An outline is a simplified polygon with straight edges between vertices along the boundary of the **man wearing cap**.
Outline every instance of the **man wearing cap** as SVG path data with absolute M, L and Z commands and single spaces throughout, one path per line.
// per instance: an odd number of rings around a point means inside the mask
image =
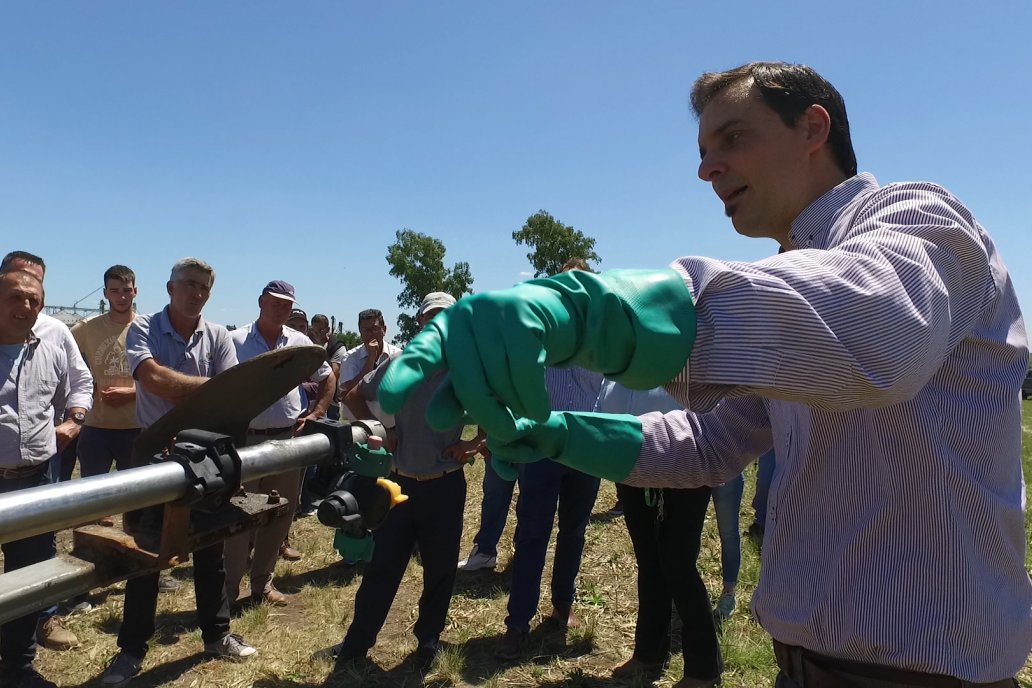
M 356 596 L 354 616 L 343 642 L 334 648 L 338 666 L 362 659 L 372 647 L 389 611 L 414 548 L 418 545 L 423 571 L 423 591 L 419 601 L 419 614 L 413 630 L 418 643 L 416 658 L 421 669 L 428 669 L 438 651 L 440 634 L 444 628 L 456 574 L 455 562 L 459 552 L 466 487 L 463 465 L 481 447 L 483 435 L 462 442 L 462 424 L 443 431 L 432 430 L 427 424 L 425 412 L 430 399 L 444 377 L 439 376 L 426 382 L 396 414 L 393 435 L 393 479 L 410 499 L 394 507 L 376 534 L 376 546 Z M 374 400 L 378 386 L 389 365 L 389 360 L 382 363 L 353 387 L 344 399 L 352 414 L 359 418 L 370 418 L 368 403 Z M 441 292 L 434 292 L 424 297 L 416 319 L 423 327 L 438 313 L 455 303 L 454 296 Z
M 335 363 L 339 364 L 339 383 L 338 398 L 342 400 L 348 392 L 379 365 L 400 353 L 401 349 L 384 341 L 387 329 L 381 310 L 370 308 L 360 312 L 358 318 L 359 335 L 364 343 L 347 351 L 338 351 L 331 359 L 331 365 Z M 438 309 L 446 308 L 448 304 L 441 301 L 434 306 Z M 437 294 L 442 298 L 449 295 L 442 292 L 432 292 L 427 298 Z M 344 412 L 348 410 L 345 405 L 340 411 Z
M 236 365 L 236 353 L 226 328 L 202 318 L 201 313 L 210 296 L 215 277 L 214 269 L 201 259 L 188 257 L 175 262 L 166 286 L 170 299 L 169 305 L 158 313 L 136 316 L 126 336 L 126 354 L 130 372 L 136 382 L 136 413 L 141 429 L 146 429 L 191 395 L 210 378 Z M 256 650 L 230 631 L 230 612 L 225 590 L 225 574 L 222 541 L 192 552 L 197 621 L 206 654 L 237 659 L 255 654 Z M 152 573 L 127 580 L 122 623 L 117 640 L 120 651 L 102 676 L 102 685 L 123 686 L 139 672 L 154 632 L 159 574 Z M 156 507 L 140 519 L 160 518 L 161 507 Z
M 229 599 L 234 602 L 239 595 L 239 587 L 247 565 L 248 554 L 253 542 L 253 551 L 250 566 L 250 600 L 256 603 L 264 601 L 276 606 L 288 605 L 288 597 L 273 587 L 272 578 L 281 545 L 287 537 L 299 495 L 301 470 L 295 469 L 245 484 L 245 489 L 250 492 L 269 494 L 273 489 L 289 502 L 288 508 L 274 520 L 252 532 L 241 533 L 226 542 L 226 586 Z M 233 331 L 230 335 L 239 361 L 245 361 L 267 352 L 291 346 L 311 346 L 311 341 L 301 332 L 286 326 L 292 312 L 296 313 L 294 286 L 281 280 L 273 280 L 266 285 L 258 299 L 260 312 L 256 321 Z M 335 379 L 329 365 L 324 362 L 310 379 L 319 383 L 311 410 L 302 406 L 300 388 L 294 388 L 251 421 L 247 434 L 247 446 L 258 444 L 271 440 L 291 438 L 309 419 L 321 418 L 325 414 L 335 388 Z M 303 322 L 307 325 L 307 317 L 302 315 Z

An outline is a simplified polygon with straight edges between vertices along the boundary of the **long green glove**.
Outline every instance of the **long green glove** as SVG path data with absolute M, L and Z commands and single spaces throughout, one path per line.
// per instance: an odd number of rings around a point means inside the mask
M 641 423 L 637 417 L 630 415 L 604 414 L 581 412 L 553 412 L 544 424 L 519 418 L 521 434 L 517 439 L 508 442 L 489 437 L 488 444 L 496 472 L 508 481 L 516 478 L 511 463 L 531 463 L 546 457 L 584 473 L 617 482 L 626 478 L 635 465 L 643 440 Z
M 667 382 L 683 369 L 695 341 L 696 324 L 693 300 L 681 276 L 676 271 L 617 270 L 599 274 L 573 270 L 550 278 L 527 281 L 510 289 L 469 296 L 436 316 L 411 342 L 389 368 L 379 388 L 378 398 L 385 412 L 396 413 L 414 389 L 440 369 L 449 369 L 449 379 L 440 386 L 426 414 L 431 426 L 442 430 L 469 419 L 499 441 L 516 439 L 518 417 L 547 421 L 550 408 L 544 384 L 544 366 L 579 366 L 602 374 L 630 388 L 649 389 Z

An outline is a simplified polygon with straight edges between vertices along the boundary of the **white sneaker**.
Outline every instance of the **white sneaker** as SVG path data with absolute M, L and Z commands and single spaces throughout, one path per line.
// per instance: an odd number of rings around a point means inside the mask
M 494 569 L 497 564 L 497 556 L 478 552 L 478 548 L 475 544 L 472 550 L 467 558 L 459 562 L 457 568 L 462 571 L 470 572 L 485 569 Z
M 132 655 L 122 650 L 114 659 L 105 672 L 101 680 L 101 684 L 105 686 L 124 686 L 129 683 L 132 678 L 137 675 L 140 671 L 143 659 Z
M 206 654 L 230 658 L 245 658 L 255 654 L 257 650 L 246 643 L 239 634 L 228 634 L 217 641 L 205 644 L 204 649 Z

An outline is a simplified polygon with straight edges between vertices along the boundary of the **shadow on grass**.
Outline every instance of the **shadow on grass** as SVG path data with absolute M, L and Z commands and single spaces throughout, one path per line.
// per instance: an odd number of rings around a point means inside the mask
M 206 656 L 200 652 L 193 655 L 155 666 L 142 672 L 132 679 L 131 685 L 141 688 L 148 686 L 159 686 L 176 680 L 196 666 L 209 661 L 218 661 L 214 658 Z M 78 688 L 83 688 L 101 685 L 100 681 L 103 671 L 94 678 L 81 684 Z
M 336 562 L 321 568 L 276 578 L 276 587 L 283 592 L 289 594 L 294 594 L 298 592 L 306 585 L 311 585 L 315 587 L 340 586 L 348 585 L 356 578 L 362 575 L 365 567 L 363 563 L 348 565 L 341 562 Z
M 456 646 L 462 652 L 465 661 L 461 673 L 463 681 L 476 685 L 481 685 L 499 673 L 517 664 L 546 666 L 552 664 L 555 659 L 571 659 L 590 654 L 594 648 L 593 639 L 589 637 L 570 636 L 561 628 L 545 621 L 529 633 L 524 644 L 521 656 L 513 660 L 503 660 L 496 657 L 495 652 L 502 639 L 501 635 L 486 636 L 474 638 Z

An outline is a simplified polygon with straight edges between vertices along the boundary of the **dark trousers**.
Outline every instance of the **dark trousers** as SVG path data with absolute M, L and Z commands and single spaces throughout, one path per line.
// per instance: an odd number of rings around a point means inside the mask
M 376 532 L 376 543 L 371 561 L 364 571 L 361 585 L 356 595 L 354 617 L 346 635 L 338 659 L 345 660 L 366 656 L 383 626 L 415 546 L 418 545 L 423 571 L 423 585 L 414 632 L 420 647 L 435 645 L 444 628 L 453 590 L 462 531 L 462 521 L 466 495 L 466 482 L 463 470 L 459 469 L 435 479 L 423 481 L 392 475 L 409 499 L 393 508 Z
M 204 644 L 214 642 L 229 634 L 230 618 L 230 606 L 225 590 L 225 573 L 223 555 L 223 543 L 220 542 L 192 553 L 197 620 Z M 154 573 L 127 580 L 124 604 L 123 621 L 118 637 L 118 646 L 123 650 L 137 657 L 144 657 L 148 648 L 148 642 L 155 632 L 155 621 L 159 574 Z
M 580 566 L 585 540 L 584 536 L 597 495 L 600 480 L 550 460 L 544 460 L 524 465 L 519 478 L 520 492 L 517 508 L 517 526 L 515 536 L 515 551 L 511 566 L 511 582 L 506 628 L 528 633 L 530 623 L 537 611 L 546 553 L 556 516 L 558 511 L 558 526 L 551 584 L 551 602 L 557 608 L 569 608 L 574 602 L 576 577 Z
M 479 553 L 496 556 L 498 543 L 505 526 L 515 486 L 515 481 L 508 481 L 499 476 L 493 466 L 492 460 L 488 459 L 484 464 L 483 492 L 480 514 L 480 527 L 473 540 Z
M 0 670 L 5 673 L 17 672 L 30 667 L 36 654 L 35 630 L 42 612 L 35 612 L 0 625 Z M 53 533 L 47 533 L 5 543 L 1 547 L 4 557 L 4 571 L 9 572 L 56 557 L 56 541 Z M 0 479 L 0 494 L 50 484 L 49 466 L 41 466 L 38 474 L 20 478 Z
M 83 426 L 78 438 L 78 455 L 82 477 L 89 477 L 108 473 L 113 463 L 118 470 L 124 470 L 131 467 L 133 445 L 140 432 L 140 429 L 109 429 Z
M 1018 688 L 1017 680 L 1010 678 L 988 683 L 974 683 L 946 676 L 909 671 L 885 666 L 861 663 L 824 656 L 801 648 L 786 645 L 774 640 L 775 655 L 780 669 L 774 688 Z
M 618 494 L 624 508 L 624 518 L 633 545 L 638 567 L 638 612 L 636 624 L 634 656 L 643 662 L 656 663 L 665 661 L 670 652 L 671 632 L 671 601 L 675 605 L 682 622 L 681 641 L 685 676 L 706 680 L 722 674 L 723 666 L 707 590 L 696 566 L 701 544 L 701 535 L 710 496 L 710 488 L 649 490 L 654 499 L 646 500 L 646 489 L 617 485 Z

